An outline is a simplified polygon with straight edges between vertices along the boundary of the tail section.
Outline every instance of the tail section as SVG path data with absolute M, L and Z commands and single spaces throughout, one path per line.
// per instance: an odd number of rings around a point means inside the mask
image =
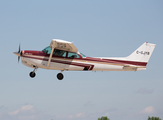
M 156 44 L 147 43 L 147 42 L 143 44 L 136 50 L 130 55 L 127 57 L 126 57 L 128 60 L 142 62 L 146 62 L 146 64 L 149 60 L 156 45 Z

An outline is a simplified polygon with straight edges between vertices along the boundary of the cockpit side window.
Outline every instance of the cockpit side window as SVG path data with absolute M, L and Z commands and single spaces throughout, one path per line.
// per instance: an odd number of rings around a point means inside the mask
M 78 54 L 76 53 L 68 52 L 68 56 L 66 57 L 71 58 L 80 58 Z
M 54 49 L 53 55 L 64 57 L 66 57 L 66 53 L 68 52 L 65 51 Z M 51 50 L 52 50 L 50 46 L 46 47 L 46 48 L 42 50 L 45 54 L 51 54 Z
M 53 55 L 64 57 L 66 57 L 66 51 L 65 51 L 54 49 Z

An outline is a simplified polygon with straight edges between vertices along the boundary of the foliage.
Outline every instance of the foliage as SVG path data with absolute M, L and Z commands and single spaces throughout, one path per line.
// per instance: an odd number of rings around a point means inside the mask
M 99 120 L 110 120 L 106 117 L 108 116 L 103 116 L 100 118 L 97 119 Z
M 148 117 L 148 120 L 162 120 L 158 117 L 155 117 L 151 116 L 153 117 Z

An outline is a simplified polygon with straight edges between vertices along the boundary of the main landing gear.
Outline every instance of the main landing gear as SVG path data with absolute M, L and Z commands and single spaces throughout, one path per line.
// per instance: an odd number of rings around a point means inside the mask
M 61 80 L 64 78 L 63 74 L 62 73 L 58 73 L 57 76 L 58 79 Z
M 59 72 L 57 75 L 57 77 L 60 81 L 61 80 L 64 78 L 63 73 L 62 75 L 63 69 L 60 74 Z

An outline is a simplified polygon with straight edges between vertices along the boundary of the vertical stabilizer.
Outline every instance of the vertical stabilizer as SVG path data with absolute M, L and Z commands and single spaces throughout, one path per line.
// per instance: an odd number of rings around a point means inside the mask
M 136 50 L 130 55 L 127 57 L 125 57 L 129 60 L 134 61 L 144 62 L 148 62 L 156 45 L 156 44 L 147 43 L 147 42 L 143 44 Z

